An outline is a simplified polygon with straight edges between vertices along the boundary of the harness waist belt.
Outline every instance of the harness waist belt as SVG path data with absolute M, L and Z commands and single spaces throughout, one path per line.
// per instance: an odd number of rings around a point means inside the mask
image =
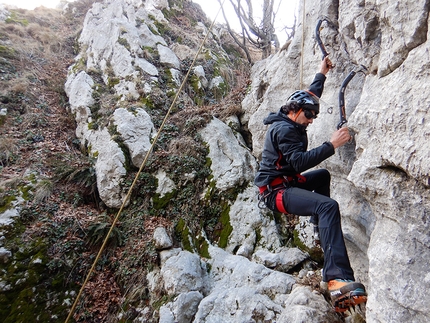
M 274 179 L 269 185 L 260 187 L 259 188 L 260 193 L 262 193 L 266 191 L 270 187 L 274 187 L 285 183 L 294 181 L 296 177 L 292 176 L 288 176 L 286 177 L 279 177 Z

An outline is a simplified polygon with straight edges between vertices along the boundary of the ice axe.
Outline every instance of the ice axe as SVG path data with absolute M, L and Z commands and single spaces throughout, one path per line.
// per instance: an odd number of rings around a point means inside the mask
M 315 31 L 315 37 L 319 47 L 322 53 L 322 59 L 323 61 L 325 57 L 329 55 L 321 39 L 320 32 L 323 29 L 322 24 L 325 20 L 327 24 L 327 25 L 335 29 L 337 27 L 326 18 L 322 18 L 318 20 Z M 334 64 L 333 67 L 335 67 Z
M 361 65 L 360 64 L 360 68 L 357 70 L 353 70 L 346 76 L 341 85 L 339 93 L 339 101 L 338 99 L 339 105 L 340 121 L 337 126 L 337 129 L 339 129 L 347 122 L 345 104 L 345 91 L 347 86 L 353 77 L 358 73 L 362 73 L 366 75 L 367 68 L 365 66 Z
M 346 77 L 343 81 L 340 88 L 339 95 L 339 105 L 340 121 L 337 126 L 338 131 L 346 122 L 347 124 L 345 105 L 345 91 L 348 84 L 351 80 L 356 74 L 356 73 L 353 69 Z
M 322 41 L 320 36 L 320 32 L 322 28 L 321 26 L 322 26 L 323 21 L 329 21 L 326 19 L 319 19 L 316 26 L 315 32 L 315 36 L 319 47 L 322 53 L 322 59 L 329 55 L 328 54 Z

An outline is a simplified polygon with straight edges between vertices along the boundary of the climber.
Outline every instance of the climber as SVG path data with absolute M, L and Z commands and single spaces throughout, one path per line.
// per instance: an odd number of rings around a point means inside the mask
M 330 197 L 330 173 L 325 169 L 317 169 L 302 173 L 317 165 L 335 153 L 335 149 L 347 143 L 351 138 L 347 127 L 341 128 L 333 133 L 330 140 L 311 150 L 307 150 L 308 142 L 306 130 L 308 125 L 313 123 L 319 112 L 319 98 L 322 94 L 327 72 L 334 67 L 329 58 L 325 57 L 321 62 L 320 72 L 316 74 L 309 90 L 295 91 L 277 113 L 270 113 L 263 123 L 270 126 L 267 131 L 261 161 L 254 182 L 260 189 L 259 199 L 271 210 L 277 212 L 294 214 L 300 216 L 311 216 L 310 221 L 318 226 L 321 246 L 324 252 L 323 281 L 328 283 L 328 288 L 336 311 L 343 312 L 352 306 L 365 302 L 367 298 L 364 285 L 355 281 L 343 237 L 339 207 L 338 203 Z

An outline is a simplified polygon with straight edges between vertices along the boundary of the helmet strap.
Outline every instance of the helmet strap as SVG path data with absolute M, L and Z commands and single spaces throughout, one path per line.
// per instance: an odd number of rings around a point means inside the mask
M 292 120 L 293 120 L 295 123 L 297 119 L 300 114 L 303 110 L 301 107 L 300 109 L 296 114 Z

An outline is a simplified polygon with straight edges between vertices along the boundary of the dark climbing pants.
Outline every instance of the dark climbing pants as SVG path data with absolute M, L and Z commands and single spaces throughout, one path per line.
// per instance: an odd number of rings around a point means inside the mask
M 341 219 L 338 202 L 330 198 L 330 173 L 324 169 L 319 169 L 302 174 L 306 179 L 306 183 L 294 183 L 284 189 L 282 198 L 284 206 L 288 213 L 300 216 L 311 216 L 311 222 L 317 222 L 319 227 L 321 246 L 324 252 L 323 281 L 327 282 L 334 279 L 345 279 L 354 280 L 354 274 L 350 264 L 343 236 L 341 225 Z M 267 206 L 276 211 L 275 202 L 277 192 L 275 190 L 267 199 Z

